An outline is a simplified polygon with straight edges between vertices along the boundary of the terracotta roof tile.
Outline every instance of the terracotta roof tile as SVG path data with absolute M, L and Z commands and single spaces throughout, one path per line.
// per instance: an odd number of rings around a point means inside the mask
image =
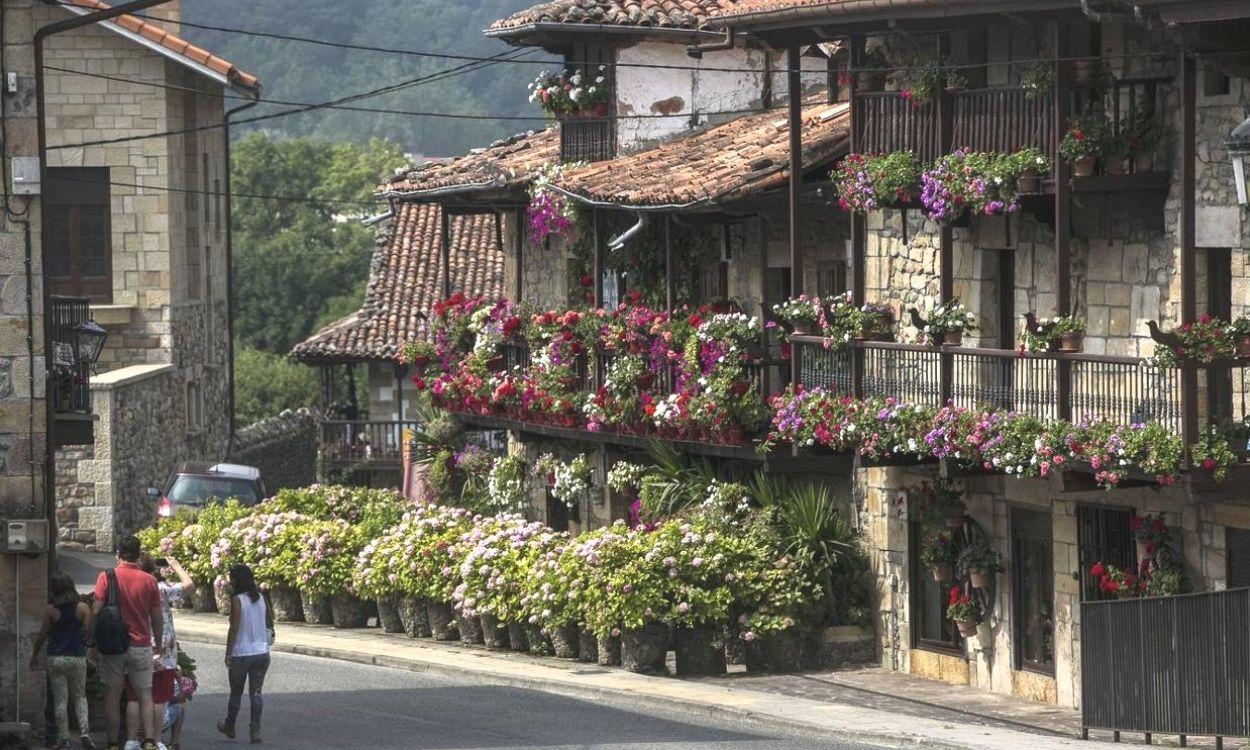
M 704 27 L 709 18 L 719 12 L 731 10 L 740 0 L 550 0 L 493 23 L 491 30 L 496 32 L 521 28 L 540 23 L 626 26 L 694 30 Z
M 629 207 L 685 206 L 695 204 L 725 203 L 779 187 L 789 179 L 789 147 L 786 109 L 776 109 L 745 117 L 670 140 L 648 150 L 589 165 L 566 173 L 556 187 L 580 199 Z M 849 107 L 845 104 L 828 105 L 821 96 L 810 99 L 804 110 L 803 161 L 806 168 L 818 166 L 845 152 L 849 142 Z
M 523 134 L 499 141 L 486 148 L 474 150 L 468 154 L 445 163 L 427 163 L 410 169 L 381 187 L 380 194 L 392 197 L 420 198 L 449 193 L 471 192 L 482 190 L 503 190 L 516 187 L 528 181 L 530 174 L 545 162 L 559 160 L 559 131 L 553 127 L 545 130 Z
M 931 15 L 940 16 L 964 13 L 980 8 L 989 11 L 1002 7 L 1002 0 L 740 0 L 732 7 L 718 11 L 711 20 L 711 25 L 723 25 L 729 22 L 743 22 L 771 20 L 771 16 L 781 17 L 787 15 L 793 17 L 815 15 L 831 18 L 851 14 L 870 17 L 889 18 L 900 12 L 921 12 L 932 11 Z M 1067 6 L 1078 7 L 1079 0 L 1035 0 L 1039 10 L 1045 10 Z
M 239 69 L 233 64 L 167 31 L 159 25 L 147 22 L 132 15 L 122 15 L 109 22 L 141 36 L 198 65 L 205 67 L 241 87 L 255 91 L 259 89 L 260 83 L 257 77 Z M 75 5 L 88 10 L 104 10 L 113 7 L 101 0 L 57 0 Z
M 366 360 L 393 361 L 406 343 L 426 334 L 425 315 L 429 315 L 435 303 L 444 296 L 440 257 L 442 208 L 435 204 L 401 203 L 396 208 L 396 215 L 379 234 L 379 245 L 373 257 L 363 309 L 325 327 L 294 348 L 290 356 L 308 364 Z M 467 293 L 498 297 L 504 294 L 504 255 L 496 241 L 494 217 L 490 215 L 455 216 L 451 220 L 451 267 L 453 288 Z

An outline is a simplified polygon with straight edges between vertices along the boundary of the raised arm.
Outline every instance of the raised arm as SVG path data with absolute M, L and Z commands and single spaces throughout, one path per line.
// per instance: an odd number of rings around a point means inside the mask
M 178 560 L 171 557 L 166 557 L 170 567 L 179 578 L 179 584 L 182 588 L 183 597 L 192 595 L 195 589 L 195 583 Z

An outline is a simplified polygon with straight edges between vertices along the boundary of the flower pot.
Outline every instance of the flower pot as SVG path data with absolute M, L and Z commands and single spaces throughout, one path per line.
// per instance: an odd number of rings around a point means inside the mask
M 578 660 L 583 662 L 594 663 L 598 662 L 598 642 L 594 634 L 588 631 L 582 630 L 578 632 Z
M 426 602 L 426 609 L 431 636 L 437 641 L 449 641 L 458 639 L 458 629 L 451 604 L 443 602 Z
M 232 602 L 232 596 L 227 584 L 214 584 L 212 590 L 216 612 L 228 616 L 231 610 Z
M 370 617 L 370 607 L 369 602 L 350 595 L 337 595 L 330 598 L 333 627 L 341 629 L 367 628 Z
M 1155 555 L 1157 547 L 1156 543 L 1152 541 L 1140 540 L 1136 540 L 1137 559 L 1139 563 L 1152 560 Z
M 1084 156 L 1075 160 L 1072 164 L 1072 173 L 1074 177 L 1089 177 L 1094 175 L 1096 167 L 1095 157 L 1091 156 Z
M 862 341 L 868 341 L 873 340 L 876 336 L 876 332 L 873 327 L 865 326 L 860 329 L 854 336 L 855 340 Z
M 192 598 L 192 608 L 194 612 L 201 613 L 212 613 L 217 611 L 214 587 L 211 582 L 196 582 L 195 589 Z
M 1133 158 L 1133 169 L 1134 173 L 1144 173 L 1149 172 L 1155 169 L 1155 165 L 1154 154 L 1149 152 L 1137 153 Z
M 1058 347 L 1059 351 L 1067 353 L 1077 353 L 1082 351 L 1083 347 L 1084 332 L 1076 331 L 1061 333 L 1058 342 Z
M 935 564 L 932 568 L 932 572 L 933 580 L 940 583 L 952 580 L 954 576 L 953 566 L 950 564 Z
M 855 73 L 855 87 L 857 91 L 862 93 L 879 92 L 884 90 L 888 75 L 886 71 L 863 71 Z
M 427 611 L 427 602 L 420 598 L 409 596 L 404 596 L 399 599 L 398 609 L 405 633 L 411 638 L 427 638 L 431 635 Z
M 970 638 L 976 636 L 978 631 L 978 623 L 974 621 L 964 621 L 956 621 L 957 628 L 961 636 L 965 638 Z
M 324 596 L 301 591 L 301 601 L 305 622 L 314 625 L 327 625 L 332 623 L 333 617 L 330 599 Z
M 400 633 L 405 632 L 404 622 L 400 616 L 398 603 L 400 598 L 394 595 L 384 596 L 377 599 L 377 608 L 379 624 L 385 633 Z
M 269 601 L 272 607 L 274 620 L 280 622 L 304 622 L 304 614 L 299 591 L 291 586 L 279 585 L 268 589 Z
M 507 625 L 508 635 L 508 640 L 511 650 L 517 652 L 528 652 L 530 648 L 529 635 L 525 626 L 518 623 L 510 623 Z
M 458 629 L 461 642 L 467 644 L 484 644 L 484 638 L 479 617 L 471 617 L 460 615 L 457 620 L 458 624 Z
M 627 671 L 645 674 L 665 674 L 669 634 L 668 627 L 661 623 L 651 623 L 639 629 L 626 629 L 622 631 L 621 640 L 622 667 Z
M 597 638 L 597 663 L 602 666 L 621 666 L 621 641 L 619 637 L 609 636 Z
M 510 648 L 509 632 L 506 624 L 501 622 L 494 615 L 481 615 L 479 620 L 484 642 L 488 649 L 499 650 L 505 650 Z
M 1250 335 L 1242 335 L 1237 337 L 1236 346 L 1236 353 L 1239 358 L 1250 358 Z
M 654 382 L 655 376 L 651 373 L 643 373 L 635 378 L 635 386 L 640 390 L 646 390 L 651 388 Z
M 727 672 L 725 655 L 721 641 L 722 635 L 715 628 L 678 628 L 675 632 L 674 644 L 676 660 L 676 675 L 681 676 L 694 676 L 723 675 Z
M 1041 192 L 1042 183 L 1042 179 L 1039 175 L 1033 174 L 1027 174 L 1019 177 L 1017 184 L 1017 190 L 1023 194 L 1036 194 Z
M 746 642 L 746 655 L 747 669 L 749 673 L 777 673 L 799 671 L 802 667 L 802 636 L 795 627 L 786 630 L 753 639 Z
M 1129 171 L 1129 164 L 1126 159 L 1116 158 L 1111 158 L 1104 161 L 1104 168 L 1107 175 L 1123 175 Z
M 553 648 L 555 656 L 562 659 L 578 659 L 579 631 L 575 624 L 569 624 L 549 629 L 549 635 Z
M 802 321 L 796 320 L 792 322 L 793 333 L 797 335 L 809 335 L 812 333 L 814 324 L 810 321 Z
M 953 331 L 948 331 L 943 334 L 943 344 L 947 346 L 961 346 L 963 342 L 963 330 L 955 330 Z
M 972 587 L 979 589 L 987 589 L 990 585 L 991 574 L 987 571 L 975 570 L 969 570 L 969 581 Z

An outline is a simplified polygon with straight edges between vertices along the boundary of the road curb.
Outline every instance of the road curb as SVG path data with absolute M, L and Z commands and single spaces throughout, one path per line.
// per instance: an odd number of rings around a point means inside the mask
M 839 727 L 730 706 L 672 696 L 653 696 L 633 690 L 586 685 L 572 686 L 560 681 L 541 677 L 523 677 L 484 667 L 442 664 L 406 658 L 278 641 L 272 648 L 278 652 L 449 677 L 481 679 L 511 687 L 545 692 L 574 698 L 610 700 L 618 707 L 649 711 L 674 711 L 706 719 L 736 721 L 808 738 L 830 739 L 831 735 L 841 740 L 884 747 L 922 747 L 937 750 L 968 750 L 967 744 L 904 731 L 881 732 Z M 201 644 L 225 645 L 225 636 L 198 630 L 182 640 Z

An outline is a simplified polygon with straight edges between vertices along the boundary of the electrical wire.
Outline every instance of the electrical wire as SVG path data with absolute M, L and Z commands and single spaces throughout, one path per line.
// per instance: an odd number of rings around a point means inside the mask
M 147 190 L 172 193 L 201 195 L 215 198 L 246 199 L 328 206 L 353 206 L 370 207 L 387 204 L 384 199 L 369 200 L 328 198 L 324 199 L 301 196 L 288 196 L 244 193 L 233 192 L 228 195 L 225 191 L 220 191 L 152 185 L 119 181 L 57 175 L 56 179 L 70 182 Z

